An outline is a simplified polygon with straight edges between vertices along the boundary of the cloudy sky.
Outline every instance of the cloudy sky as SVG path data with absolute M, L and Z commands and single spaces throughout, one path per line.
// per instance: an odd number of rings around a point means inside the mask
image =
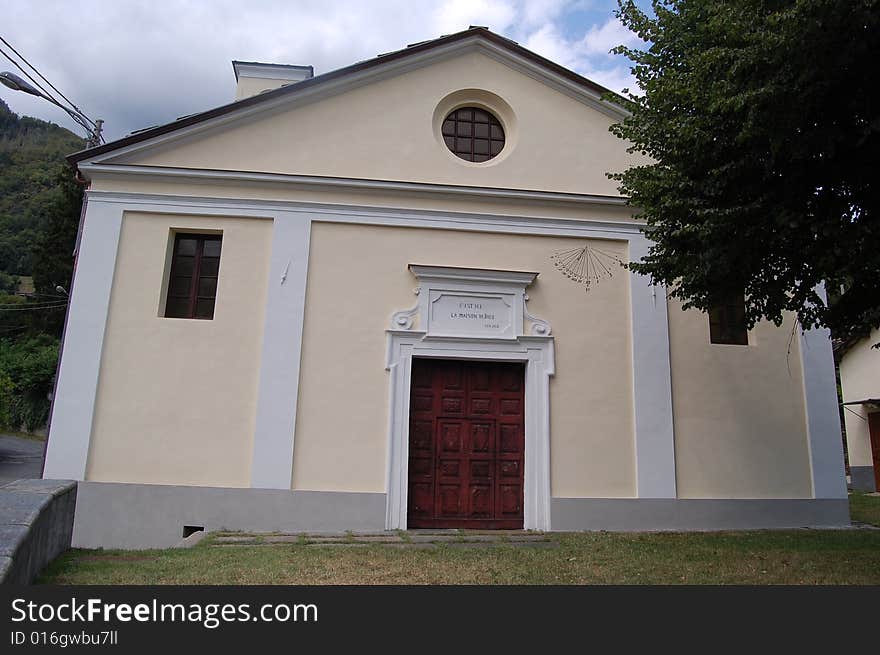
M 621 43 L 639 43 L 614 17 L 615 0 L 248 0 L 77 0 L 5 0 L 0 35 L 91 118 L 104 118 L 106 140 L 118 138 L 136 129 L 168 122 L 178 117 L 232 101 L 235 83 L 230 60 L 314 65 L 316 75 L 421 41 L 482 24 L 530 49 L 612 89 L 634 87 L 626 58 L 608 54 L 609 49 Z M 47 119 L 82 133 L 62 111 L 47 102 L 0 86 L 0 96 L 16 113 Z M 21 73 L 0 54 L 0 69 Z

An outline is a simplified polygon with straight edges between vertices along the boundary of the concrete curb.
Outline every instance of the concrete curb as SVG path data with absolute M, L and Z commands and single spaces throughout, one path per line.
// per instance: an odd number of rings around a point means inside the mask
M 0 584 L 29 584 L 47 564 L 70 547 L 76 501 L 77 483 L 72 480 L 16 480 L 0 486 Z

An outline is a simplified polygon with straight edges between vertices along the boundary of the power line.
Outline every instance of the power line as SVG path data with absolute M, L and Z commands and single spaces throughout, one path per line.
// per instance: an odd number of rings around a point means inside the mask
M 65 299 L 68 297 L 63 295 L 48 294 L 32 293 L 31 296 L 36 297 L 54 298 L 59 299 Z
M 93 121 L 73 103 L 38 70 L 0 35 L 0 41 L 5 44 L 40 77 L 63 98 L 73 109 L 68 108 L 59 101 L 48 91 L 26 70 L 17 61 L 0 47 L 0 52 L 26 77 L 33 83 L 36 94 L 54 104 L 63 110 L 81 127 L 87 132 L 89 148 L 106 142 L 101 133 L 103 120 Z
M 66 304 L 67 300 L 49 300 L 45 301 L 38 301 L 30 303 L 28 302 L 0 303 L 0 307 L 26 307 L 45 305 L 52 305 L 60 303 Z
M 44 94 L 47 99 L 49 99 L 58 106 L 64 108 L 59 102 L 12 57 L 0 47 L 0 52 L 23 74 L 34 84 L 36 88 Z
M 57 304 L 59 305 L 50 306 L 32 307 L 10 308 L 0 308 L 0 313 L 5 312 L 11 312 L 34 311 L 60 309 L 67 307 L 67 303 Z
M 90 119 L 84 115 L 82 117 L 72 110 L 63 105 L 36 80 L 13 58 L 0 47 L 0 52 L 34 84 L 36 89 L 42 93 L 44 98 L 48 100 L 63 110 L 81 127 L 91 134 L 93 128 L 85 121 Z
M 24 325 L 17 325 L 19 326 L 0 327 L 0 333 L 5 333 L 24 330 L 28 329 L 32 326 Z
M 56 87 L 35 67 L 22 55 L 7 41 L 0 35 L 0 40 L 28 66 L 69 104 L 75 110 L 80 114 L 94 126 L 96 125 L 92 120 Z
M 8 303 L 0 305 L 0 308 L 22 309 L 39 308 L 46 306 L 60 306 L 68 304 L 66 301 L 56 301 L 54 302 L 26 303 Z

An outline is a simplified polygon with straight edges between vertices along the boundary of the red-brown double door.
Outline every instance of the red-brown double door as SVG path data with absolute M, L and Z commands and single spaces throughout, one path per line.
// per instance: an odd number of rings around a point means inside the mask
M 412 366 L 409 435 L 409 471 L 408 526 L 416 528 L 464 528 L 521 529 L 523 525 L 524 385 L 524 366 L 518 363 L 482 362 L 428 359 L 414 359 Z

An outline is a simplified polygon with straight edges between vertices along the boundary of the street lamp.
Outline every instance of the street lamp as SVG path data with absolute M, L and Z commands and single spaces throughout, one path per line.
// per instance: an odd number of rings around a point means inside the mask
M 99 146 L 102 139 L 101 135 L 103 123 L 102 118 L 93 121 L 81 112 L 72 110 L 61 104 L 53 98 L 45 94 L 25 80 L 14 73 L 5 71 L 0 73 L 0 83 L 13 90 L 19 91 L 42 98 L 61 108 L 72 117 L 77 124 L 87 131 L 88 135 L 87 143 L 89 147 Z

